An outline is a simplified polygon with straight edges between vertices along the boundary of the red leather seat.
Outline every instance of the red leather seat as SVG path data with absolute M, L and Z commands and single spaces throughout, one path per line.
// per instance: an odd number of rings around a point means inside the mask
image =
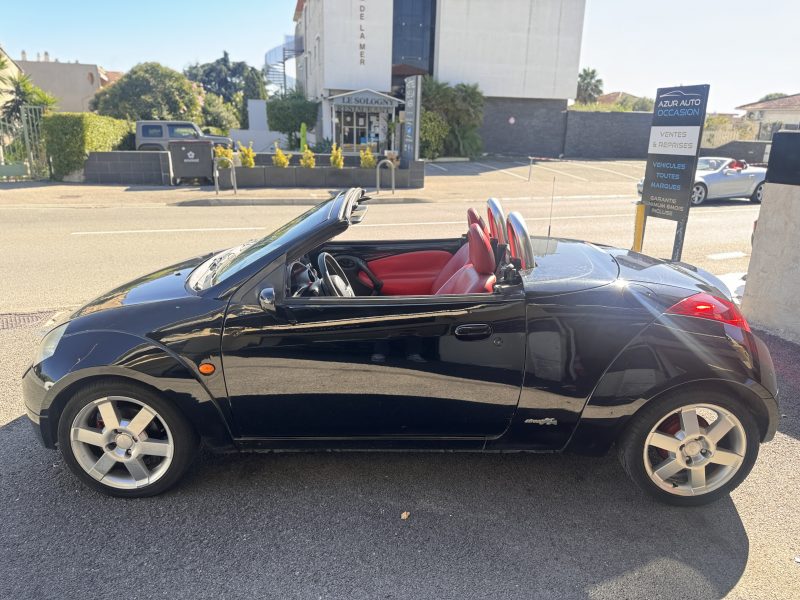
M 495 262 L 494 252 L 488 237 L 477 223 L 472 223 L 468 232 L 468 242 L 465 246 L 468 250 L 468 263 L 462 267 L 440 287 L 435 291 L 435 295 L 450 294 L 492 293 L 496 279 L 494 274 Z
M 432 284 L 431 290 L 433 294 L 444 285 L 457 271 L 470 262 L 469 259 L 469 244 L 465 242 L 446 264 Z M 489 238 L 488 227 L 482 217 L 473 208 L 469 208 L 467 215 L 469 228 L 475 223 Z

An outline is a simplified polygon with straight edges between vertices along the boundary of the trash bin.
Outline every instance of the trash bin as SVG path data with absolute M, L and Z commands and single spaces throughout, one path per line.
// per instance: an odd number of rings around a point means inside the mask
M 212 141 L 196 140 L 188 140 L 186 141 L 170 141 L 168 146 L 171 157 L 173 172 L 173 184 L 178 185 L 182 180 L 196 178 L 205 178 L 210 180 L 213 176 L 213 145 Z

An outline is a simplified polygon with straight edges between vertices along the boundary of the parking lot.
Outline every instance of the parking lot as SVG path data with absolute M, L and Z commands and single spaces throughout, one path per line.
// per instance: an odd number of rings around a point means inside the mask
M 113 286 L 181 259 L 265 234 L 328 195 L 326 190 L 248 190 L 216 196 L 210 188 L 160 188 L 0 183 L 0 252 L 4 258 L 0 300 L 0 504 L 4 520 L 0 535 L 0 598 L 62 598 L 66 597 L 191 598 L 250 597 L 279 598 L 796 598 L 800 583 L 800 387 L 799 347 L 764 333 L 778 370 L 784 416 L 775 440 L 764 447 L 752 474 L 730 498 L 704 508 L 682 510 L 657 504 L 641 494 L 627 478 L 614 457 L 444 454 L 287 454 L 202 457 L 177 489 L 160 497 L 126 502 L 101 496 L 78 484 L 55 452 L 40 448 L 23 416 L 19 380 L 35 348 L 38 326 L 53 313 L 72 309 Z M 526 161 L 492 158 L 470 163 L 433 163 L 426 166 L 426 189 L 382 193 L 363 222 L 345 235 L 365 239 L 455 237 L 465 231 L 467 206 L 480 207 L 490 195 L 523 214 L 533 234 L 580 238 L 630 248 L 636 181 L 644 174 L 644 161 L 537 161 L 531 169 Z M 723 276 L 747 271 L 752 227 L 759 206 L 733 199 L 692 208 L 683 259 Z M 644 251 L 657 256 L 670 255 L 674 224 L 653 219 L 649 222 Z

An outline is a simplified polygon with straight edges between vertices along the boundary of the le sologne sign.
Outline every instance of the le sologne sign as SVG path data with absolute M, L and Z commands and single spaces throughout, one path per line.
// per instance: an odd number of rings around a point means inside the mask
M 649 216 L 673 220 L 677 222 L 675 241 L 672 260 L 680 260 L 688 215 L 709 90 L 709 84 L 664 88 L 658 88 L 649 141 L 648 157 L 642 195 Z

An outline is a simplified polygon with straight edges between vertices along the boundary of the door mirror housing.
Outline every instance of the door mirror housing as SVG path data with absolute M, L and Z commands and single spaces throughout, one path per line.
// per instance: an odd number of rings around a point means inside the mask
M 259 294 L 259 303 L 261 307 L 264 311 L 271 312 L 275 312 L 275 293 L 274 288 L 269 287 L 261 290 Z

